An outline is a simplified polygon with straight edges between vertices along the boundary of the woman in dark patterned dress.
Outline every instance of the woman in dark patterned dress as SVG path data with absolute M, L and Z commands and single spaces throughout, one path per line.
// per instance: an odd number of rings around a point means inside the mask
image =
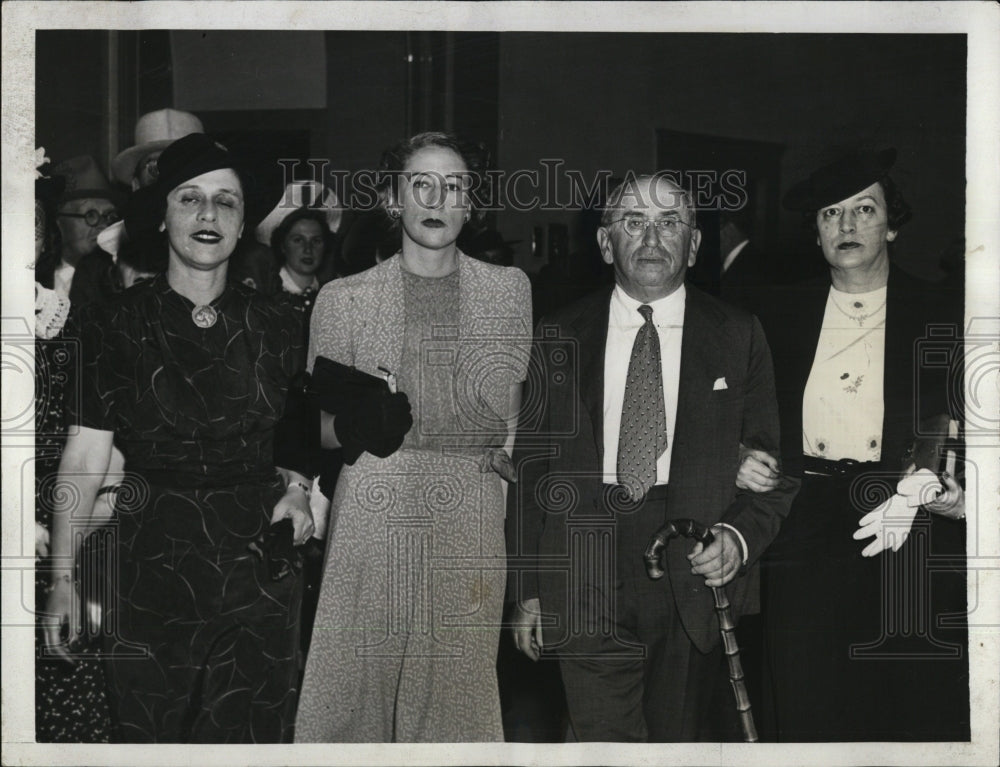
M 60 479 L 73 489 L 56 506 L 52 543 L 53 557 L 71 564 L 77 556 L 79 534 L 96 493 L 114 443 L 125 456 L 127 474 L 115 508 L 115 548 L 118 572 L 107 573 L 119 586 L 118 598 L 108 611 L 106 656 L 120 739 L 127 742 L 281 742 L 290 739 L 297 690 L 299 578 L 271 579 L 266 563 L 248 548 L 274 521 L 291 519 L 295 544 L 304 542 L 312 532 L 307 486 L 299 473 L 277 473 L 272 452 L 275 426 L 283 410 L 288 382 L 302 365 L 302 344 L 294 314 L 243 285 L 226 285 L 227 264 L 243 228 L 246 190 L 227 149 L 203 134 L 193 134 L 170 145 L 159 158 L 159 181 L 144 191 L 127 219 L 130 235 L 158 228 L 165 233 L 169 256 L 167 273 L 127 291 L 109 305 L 81 313 L 76 329 L 81 342 L 79 431 L 69 437 L 60 466 Z M 80 611 L 69 564 L 55 578 L 47 609 L 56 619 L 46 628 L 49 646 L 62 650 L 61 623 L 75 630 Z
M 484 162 L 478 153 L 445 134 L 425 133 L 404 142 L 384 155 L 386 209 L 402 228 L 402 251 L 371 269 L 327 284 L 320 292 L 310 327 L 310 367 L 322 356 L 374 376 L 387 375 L 400 392 L 375 396 L 335 414 L 324 434 L 343 446 L 345 464 L 333 498 L 327 560 L 296 726 L 297 742 L 501 741 L 503 737 L 496 665 L 506 570 L 504 534 L 504 480 L 514 477 L 508 453 L 526 371 L 531 332 L 530 287 L 520 270 L 481 263 L 459 252 L 455 240 L 472 214 L 470 183 Z M 371 421 L 385 423 L 388 433 L 366 442 Z

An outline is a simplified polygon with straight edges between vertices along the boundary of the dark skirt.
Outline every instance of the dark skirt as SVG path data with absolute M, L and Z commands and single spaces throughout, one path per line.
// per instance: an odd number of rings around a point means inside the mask
M 291 741 L 300 661 L 299 632 L 301 581 L 293 575 L 271 582 L 262 561 L 246 547 L 268 524 L 271 510 L 281 494 L 280 485 L 248 483 L 242 486 L 185 490 L 151 487 L 147 498 L 137 497 L 132 509 L 120 497 L 117 511 L 118 599 L 109 614 L 110 637 L 106 643 L 106 659 L 121 742 L 263 743 Z
M 869 559 L 860 555 L 867 542 L 852 540 L 860 518 L 884 499 L 895 481 L 870 477 L 814 477 L 807 474 L 783 530 L 764 558 L 763 606 L 765 652 L 763 730 L 783 742 L 822 741 L 967 741 L 969 737 L 968 667 L 965 604 L 964 524 L 918 514 L 908 539 L 898 552 L 887 551 Z

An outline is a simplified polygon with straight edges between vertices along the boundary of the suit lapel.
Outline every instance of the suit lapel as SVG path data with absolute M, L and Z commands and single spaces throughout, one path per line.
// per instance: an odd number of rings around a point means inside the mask
M 363 327 L 359 336 L 360 340 L 354 354 L 355 364 L 358 368 L 378 376 L 377 368 L 381 366 L 397 373 L 401 363 L 405 324 L 405 304 L 399 255 L 378 266 L 358 295 L 361 302 L 360 312 L 363 318 Z
M 714 338 L 716 322 L 708 311 L 699 291 L 687 285 L 686 292 L 679 376 L 677 410 L 673 435 L 668 435 L 672 445 L 670 476 L 672 484 L 676 484 L 672 478 L 684 476 L 685 468 L 685 458 L 699 434 L 698 420 L 703 412 L 706 399 L 712 392 L 702 390 L 708 377 L 722 368 L 713 364 L 712 357 L 719 348 Z
M 607 339 L 611 293 L 610 289 L 597 295 L 593 304 L 588 305 L 573 324 L 573 337 L 578 341 L 577 350 L 579 357 L 579 380 L 580 394 L 584 409 L 590 416 L 600 468 L 603 464 L 604 437 L 603 432 L 604 376 L 605 352 Z

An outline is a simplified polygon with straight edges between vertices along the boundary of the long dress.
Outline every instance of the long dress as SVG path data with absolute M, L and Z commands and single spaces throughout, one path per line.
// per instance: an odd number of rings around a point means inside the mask
M 969 740 L 969 702 L 964 560 L 965 524 L 919 511 L 905 545 L 868 558 L 860 554 L 869 542 L 852 539 L 860 518 L 894 493 L 921 419 L 948 412 L 948 378 L 956 363 L 961 327 L 937 291 L 892 267 L 884 304 L 884 342 L 869 351 L 885 363 L 860 376 L 848 352 L 831 357 L 819 342 L 828 310 L 829 280 L 784 289 L 762 301 L 760 314 L 773 356 L 781 417 L 783 470 L 804 479 L 786 523 L 764 557 L 762 614 L 765 628 L 765 702 L 760 718 L 764 735 L 783 741 L 896 741 Z M 864 387 L 880 386 L 884 414 L 851 456 L 858 464 L 836 464 L 841 476 L 816 473 L 833 467 L 804 459 L 804 452 L 833 461 L 844 457 L 832 436 L 814 426 L 818 398 L 810 393 L 818 375 L 832 376 L 825 389 L 844 388 L 839 415 L 849 423 L 864 406 L 842 404 L 863 399 Z M 867 329 L 878 315 L 875 307 L 858 312 Z
M 36 333 L 35 360 L 36 382 L 35 413 L 36 446 L 35 463 L 36 501 L 35 506 L 36 522 L 51 532 L 53 502 L 58 493 L 58 467 L 66 437 L 65 400 L 67 387 L 73 379 L 74 340 L 63 337 L 61 332 L 69 311 L 69 302 L 50 289 L 36 285 Z M 105 678 L 98 652 L 100 648 L 99 638 L 87 634 L 82 642 L 73 644 L 74 664 L 45 655 L 42 636 L 35 637 L 38 651 L 35 667 L 35 732 L 37 742 L 109 742 L 111 728 Z M 44 605 L 50 583 L 47 559 L 36 559 L 36 605 Z
M 212 304 L 218 321 L 204 330 L 193 323 L 191 302 L 174 291 L 163 276 L 125 292 L 117 301 L 80 319 L 82 365 L 80 421 L 83 426 L 113 432 L 126 461 L 126 478 L 118 495 L 112 532 L 117 563 L 118 598 L 110 609 L 106 656 L 120 739 L 129 742 L 282 742 L 290 740 L 297 689 L 299 647 L 298 622 L 301 585 L 297 576 L 271 582 L 264 564 L 247 546 L 268 526 L 273 507 L 284 493 L 272 459 L 273 429 L 282 412 L 288 383 L 304 361 L 300 327 L 292 312 L 242 285 L 230 285 Z
M 334 498 L 327 560 L 296 724 L 297 742 L 500 741 L 503 737 L 496 665 L 506 570 L 504 535 L 504 495 L 499 476 L 484 466 L 484 450 L 502 445 L 507 432 L 503 418 L 511 386 L 525 379 L 530 338 L 529 283 L 520 271 L 480 264 L 462 256 L 458 272 L 435 280 L 404 273 L 397 257 L 359 275 L 332 282 L 322 290 L 313 317 L 309 356 L 323 355 L 374 373 L 380 365 L 397 373 L 399 390 L 409 394 L 415 421 L 400 450 L 383 460 L 366 453 L 342 471 Z

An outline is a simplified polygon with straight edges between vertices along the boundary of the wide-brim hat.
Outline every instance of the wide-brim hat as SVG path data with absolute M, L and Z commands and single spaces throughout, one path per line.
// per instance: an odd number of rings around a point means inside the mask
M 167 108 L 142 115 L 137 121 L 134 133 L 135 145 L 120 152 L 111 163 L 112 174 L 116 180 L 126 185 L 130 185 L 135 175 L 136 168 L 141 160 L 152 152 L 164 149 L 178 139 L 194 133 L 204 133 L 204 127 L 199 118 L 188 112 Z
M 877 151 L 854 152 L 814 171 L 808 178 L 793 185 L 784 196 L 783 204 L 786 209 L 808 213 L 843 200 L 864 189 L 883 178 L 895 162 L 897 154 L 895 147 Z
M 303 207 L 317 210 L 325 216 L 328 228 L 331 233 L 336 233 L 340 227 L 343 212 L 335 192 L 316 181 L 292 181 L 286 185 L 284 192 L 280 201 L 264 218 L 255 230 L 256 239 L 263 244 L 269 245 L 274 231 L 294 211 Z
M 80 199 L 105 199 L 118 204 L 121 200 L 121 194 L 111 186 L 106 176 L 92 156 L 84 155 L 67 159 L 61 162 L 52 169 L 52 177 L 60 179 L 63 186 L 55 201 L 59 204 Z

